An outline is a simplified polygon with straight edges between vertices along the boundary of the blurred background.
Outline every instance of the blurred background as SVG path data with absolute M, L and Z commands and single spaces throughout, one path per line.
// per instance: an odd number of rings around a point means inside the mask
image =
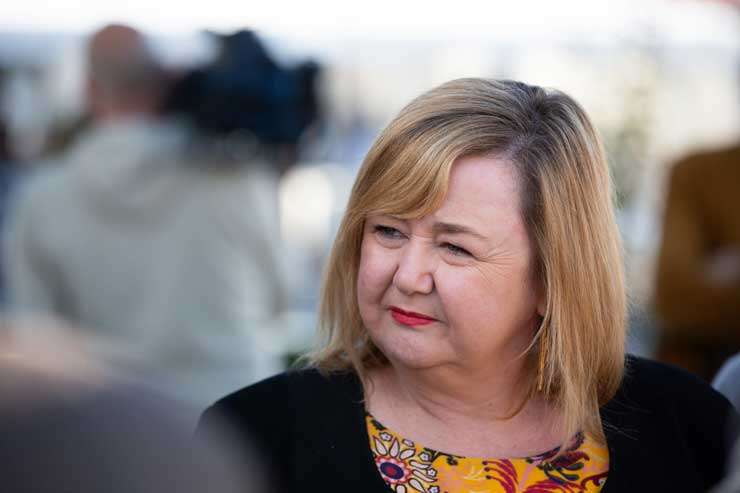
M 57 322 L 18 322 L 30 314 L 60 319 L 90 335 L 90 349 L 147 383 L 200 407 L 229 391 L 280 370 L 311 344 L 322 268 L 357 169 L 377 133 L 412 97 L 448 79 L 471 76 L 517 79 L 566 91 L 584 106 L 603 136 L 617 189 L 618 218 L 625 244 L 631 302 L 629 350 L 642 355 L 656 355 L 661 323 L 653 304 L 668 184 L 673 165 L 688 154 L 732 146 L 740 136 L 740 13 L 734 1 L 656 0 L 541 2 L 463 1 L 437 8 L 421 2 L 241 2 L 107 1 L 47 2 L 27 0 L 0 4 L 0 220 L 4 221 L 2 298 L 11 329 L 23 337 L 38 335 Z M 110 103 L 119 94 L 132 97 L 123 106 Z

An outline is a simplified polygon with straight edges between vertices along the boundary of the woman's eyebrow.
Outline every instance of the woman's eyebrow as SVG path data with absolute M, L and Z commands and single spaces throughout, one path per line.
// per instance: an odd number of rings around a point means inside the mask
M 406 223 L 406 220 L 402 218 L 395 216 L 391 214 L 383 213 L 379 214 L 375 214 L 367 217 L 373 217 L 377 220 L 383 221 L 384 220 L 398 221 L 399 222 Z
M 432 227 L 433 234 L 467 234 L 482 240 L 486 240 L 488 238 L 472 229 L 471 227 L 460 224 L 444 222 L 435 222 Z

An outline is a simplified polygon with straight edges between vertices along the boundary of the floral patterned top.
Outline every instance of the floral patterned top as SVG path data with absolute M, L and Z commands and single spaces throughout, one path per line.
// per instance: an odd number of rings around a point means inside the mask
M 398 435 L 367 414 L 366 421 L 371 450 L 381 476 L 393 492 L 399 493 L 550 493 L 599 492 L 606 481 L 609 467 L 608 450 L 587 436 L 579 434 L 564 454 L 553 460 L 549 460 L 558 452 L 559 448 L 532 457 L 509 459 L 484 459 L 451 455 L 424 447 Z

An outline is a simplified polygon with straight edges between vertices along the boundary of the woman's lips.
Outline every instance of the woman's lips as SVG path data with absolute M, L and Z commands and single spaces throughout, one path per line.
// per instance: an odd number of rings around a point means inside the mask
M 434 318 L 421 314 L 400 309 L 396 307 L 391 307 L 390 309 L 391 315 L 395 321 L 403 325 L 412 326 L 417 326 L 426 325 L 436 321 Z

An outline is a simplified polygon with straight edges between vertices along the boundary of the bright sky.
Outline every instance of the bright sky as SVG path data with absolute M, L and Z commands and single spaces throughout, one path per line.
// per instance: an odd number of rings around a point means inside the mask
M 142 29 L 163 33 L 182 33 L 202 28 L 227 29 L 249 26 L 269 33 L 299 37 L 337 37 L 352 36 L 402 39 L 407 38 L 456 36 L 519 37 L 599 35 L 604 36 L 623 34 L 647 24 L 657 26 L 661 32 L 670 31 L 683 41 L 721 43 L 735 37 L 736 20 L 732 7 L 717 1 L 701 0 L 599 0 L 535 1 L 457 0 L 453 2 L 435 2 L 415 0 L 374 0 L 361 3 L 343 0 L 269 0 L 263 1 L 227 0 L 190 1 L 186 0 L 82 0 L 61 2 L 54 0 L 12 0 L 0 2 L 0 30 L 32 30 L 86 32 L 114 20 L 131 23 Z

